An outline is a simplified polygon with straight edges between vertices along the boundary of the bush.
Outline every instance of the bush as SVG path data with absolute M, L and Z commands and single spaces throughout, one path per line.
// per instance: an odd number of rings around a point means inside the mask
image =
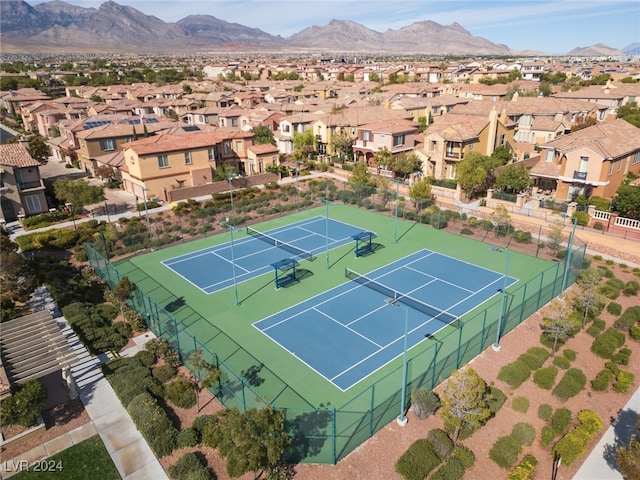
M 555 435 L 561 435 L 565 430 L 571 422 L 572 418 L 572 414 L 570 410 L 566 408 L 558 408 L 554 413 L 551 419 L 550 425 Z
M 439 229 L 443 229 L 447 227 L 448 225 L 448 220 L 447 216 L 440 213 L 434 213 L 430 218 L 429 222 L 434 228 Z
M 442 462 L 433 450 L 431 444 L 425 439 L 417 439 L 398 460 L 395 465 L 396 472 L 402 476 L 405 480 L 422 480 L 435 468 Z
M 529 378 L 531 371 L 530 367 L 520 359 L 503 366 L 498 375 L 498 379 L 505 382 L 514 389 L 518 387 Z
M 569 360 L 570 361 L 575 361 L 575 360 L 577 357 L 577 352 L 574 350 L 570 349 L 566 349 L 564 350 L 563 351 L 563 356 Z
M 608 359 L 612 358 L 614 352 L 624 344 L 625 338 L 625 334 L 613 328 L 609 328 L 597 337 L 596 337 L 591 347 L 592 352 L 602 358 Z
M 152 368 L 152 375 L 157 381 L 161 383 L 165 383 L 175 377 L 177 373 L 177 371 L 174 367 L 170 365 L 165 364 Z
M 454 448 L 452 453 L 452 457 L 458 459 L 465 468 L 468 469 L 472 467 L 475 461 L 475 456 L 473 452 L 469 449 L 461 444 L 457 444 Z
M 621 314 L 622 310 L 622 306 L 619 304 L 614 302 L 610 302 L 607 306 L 607 312 L 615 316 L 619 316 Z
M 127 407 L 127 411 L 131 416 L 138 429 L 146 440 L 156 456 L 161 457 L 168 455 L 175 449 L 176 445 L 177 431 L 173 426 L 165 411 L 159 406 L 154 398 L 149 393 L 141 393 L 132 399 Z
M 535 428 L 531 424 L 522 422 L 514 425 L 513 427 L 511 436 L 518 440 L 522 445 L 530 446 L 535 438 L 536 434 Z
M 531 243 L 532 236 L 530 232 L 526 231 L 518 230 L 516 230 L 513 235 L 514 240 L 519 243 Z
M 550 445 L 555 437 L 556 435 L 551 426 L 544 426 L 541 431 L 541 441 L 542 445 L 546 447 Z
M 196 404 L 196 395 L 195 388 L 192 382 L 180 375 L 177 380 L 172 381 L 165 386 L 165 390 L 166 398 L 177 407 L 186 409 L 190 408 Z
M 489 397 L 487 401 L 487 405 L 492 415 L 495 415 L 500 409 L 506 401 L 506 396 L 499 388 L 492 386 L 490 388 L 490 393 Z
M 182 455 L 176 463 L 168 468 L 169 477 L 173 480 L 210 480 L 214 478 L 206 466 L 201 463 L 197 456 L 194 453 L 188 452 Z
M 552 407 L 548 404 L 541 404 L 538 409 L 538 417 L 547 422 L 551 419 L 553 412 Z
M 522 450 L 522 445 L 518 440 L 511 436 L 503 436 L 496 441 L 490 449 L 489 456 L 493 461 L 503 468 L 507 469 L 511 468 L 518 458 Z
M 143 365 L 147 367 L 151 367 L 156 361 L 156 357 L 152 352 L 145 350 L 141 350 L 135 354 L 135 358 Z
M 637 340 L 639 340 L 640 338 L 640 325 L 636 325 L 632 326 L 629 332 L 632 339 Z
M 578 211 L 573 214 L 573 217 L 577 218 L 577 224 L 581 226 L 584 226 L 588 225 L 590 218 L 589 214 L 587 212 L 579 211 Z
M 614 325 L 617 329 L 625 331 L 630 331 L 631 328 L 640 322 L 640 306 L 634 306 L 626 309 L 624 313 L 617 319 Z
M 473 235 L 474 232 L 468 228 L 464 227 L 460 232 L 461 235 Z
M 578 413 L 579 423 L 574 430 L 568 433 L 560 439 L 554 448 L 554 454 L 560 456 L 564 465 L 569 466 L 584 452 L 588 443 L 603 426 L 602 421 L 595 412 L 588 410 L 583 410 Z
M 553 360 L 553 365 L 565 370 L 569 368 L 571 363 L 566 357 L 562 356 L 555 356 Z
M 624 371 L 620 371 L 616 376 L 616 380 L 614 383 L 613 387 L 616 392 L 622 393 L 626 393 L 634 382 L 635 378 L 634 374 L 630 372 Z
M 47 389 L 38 379 L 31 379 L 18 386 L 12 395 L 5 399 L 0 404 L 0 414 L 3 424 L 9 424 L 30 427 L 38 424 L 38 418 L 45 404 L 47 397 Z
M 531 477 L 538 463 L 537 459 L 531 454 L 526 454 L 521 461 L 516 467 L 509 475 L 508 480 L 529 480 Z
M 551 366 L 537 370 L 534 374 L 534 383 L 541 388 L 549 390 L 553 387 L 558 371 L 556 366 L 551 365 Z
M 604 230 L 604 225 L 603 223 L 599 221 L 595 221 L 593 224 L 593 227 L 595 230 L 602 231 Z
M 186 429 L 179 431 L 177 437 L 177 447 L 180 448 L 189 447 L 193 447 L 199 444 L 199 434 L 195 429 L 191 428 L 186 428 Z
M 621 350 L 614 354 L 613 358 L 612 356 L 612 360 L 615 364 L 627 366 L 628 365 L 631 353 L 632 353 L 630 349 L 626 348 L 622 348 Z
M 440 404 L 439 399 L 433 391 L 424 389 L 419 389 L 412 392 L 412 411 L 417 418 L 426 418 L 433 414 L 436 411 Z
M 535 370 L 541 367 L 549 357 L 550 353 L 547 349 L 540 347 L 531 347 L 524 353 L 517 358 L 522 361 L 528 365 L 531 370 Z
M 437 470 L 431 475 L 430 480 L 462 480 L 465 472 L 465 468 L 459 460 L 455 458 L 450 458 Z
M 514 411 L 517 411 L 522 413 L 526 413 L 529 407 L 529 400 L 525 397 L 517 397 L 513 399 L 512 403 L 512 407 Z
M 605 391 L 608 387 L 614 375 L 610 370 L 605 368 L 597 374 L 595 379 L 591 381 L 591 386 L 594 391 Z
M 637 282 L 632 280 L 632 281 L 627 282 L 624 286 L 623 290 L 623 294 L 626 296 L 633 296 L 637 295 L 640 290 L 640 283 Z
M 434 452 L 439 458 L 443 459 L 449 455 L 453 450 L 454 446 L 453 442 L 449 436 L 446 431 L 439 429 L 433 429 L 428 432 L 426 439 L 431 445 Z
M 597 319 L 598 318 L 594 319 L 591 325 L 587 328 L 586 332 L 590 335 L 595 338 L 596 337 L 606 328 L 606 323 L 603 321 L 605 320 Z
M 610 284 L 607 283 L 600 287 L 600 293 L 607 298 L 611 300 L 614 300 L 618 298 L 620 294 L 620 289 L 616 288 Z
M 586 377 L 582 371 L 575 368 L 570 368 L 564 375 L 552 391 L 553 395 L 559 398 L 563 401 L 565 401 L 579 393 L 583 389 L 586 384 Z
M 106 366 L 107 370 L 111 368 L 111 364 L 117 360 L 129 360 L 124 367 L 118 367 L 114 372 L 110 374 L 106 372 L 108 379 L 125 409 L 133 398 L 142 393 L 151 391 L 156 384 L 150 373 L 149 369 L 141 364 L 134 358 L 129 359 L 118 359 L 107 362 Z

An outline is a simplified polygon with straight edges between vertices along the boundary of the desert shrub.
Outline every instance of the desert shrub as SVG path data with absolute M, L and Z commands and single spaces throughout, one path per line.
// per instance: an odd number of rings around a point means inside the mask
M 603 423 L 599 416 L 594 412 L 585 408 L 584 410 L 579 411 L 577 416 L 580 423 L 580 426 L 586 430 L 592 436 L 603 428 Z
M 465 227 L 460 232 L 461 235 L 473 235 L 474 232 L 470 229 Z
M 433 450 L 431 444 L 425 439 L 417 439 L 398 460 L 395 465 L 396 472 L 402 476 L 405 480 L 422 480 L 436 467 L 442 462 Z
M 472 467 L 475 461 L 475 456 L 473 452 L 468 448 L 458 443 L 454 448 L 452 453 L 452 457 L 458 459 L 465 468 L 468 469 Z
M 591 381 L 591 385 L 593 390 L 598 391 L 605 391 L 608 387 L 614 375 L 610 370 L 605 368 L 597 374 L 595 379 Z
M 428 432 L 426 439 L 431 445 L 434 452 L 442 459 L 448 456 L 452 451 L 454 447 L 454 443 L 449 436 L 446 431 L 439 429 L 433 429 Z
M 431 215 L 429 223 L 435 228 L 438 229 L 442 229 L 446 228 L 448 224 L 448 220 L 447 216 L 440 213 L 433 213 L 435 214 Z
M 196 404 L 196 392 L 193 383 L 180 375 L 177 379 L 169 383 L 165 387 L 165 395 L 168 400 L 176 406 L 180 408 L 190 408 Z
M 195 431 L 198 436 L 199 442 L 202 438 L 203 430 L 209 427 L 209 425 L 215 422 L 215 415 L 202 415 L 195 418 L 191 424 L 191 428 Z
M 619 365 L 624 365 L 624 366 L 628 365 L 631 353 L 632 353 L 630 349 L 627 348 L 623 348 L 613 355 L 612 360 L 615 363 Z
M 465 468 L 459 460 L 455 458 L 450 458 L 445 461 L 445 463 L 438 468 L 430 477 L 430 480 L 462 480 L 465 472 Z
M 529 400 L 525 397 L 517 397 L 513 399 L 512 403 L 512 407 L 514 411 L 517 411 L 522 413 L 526 413 L 529 407 Z
M 593 224 L 593 227 L 595 230 L 602 231 L 604 230 L 604 225 L 603 223 L 599 221 L 595 221 Z
M 531 347 L 524 353 L 517 358 L 522 361 L 529 366 L 530 370 L 535 370 L 541 367 L 549 357 L 550 353 L 547 349 L 540 347 Z
M 590 215 L 586 212 L 582 211 L 576 211 L 573 215 L 573 217 L 577 218 L 576 223 L 581 226 L 585 226 L 588 225 L 590 219 Z
M 492 415 L 492 416 L 496 414 L 504 404 L 506 400 L 506 396 L 501 390 L 494 386 L 490 386 L 490 394 L 487 400 L 487 405 Z
M 206 466 L 202 464 L 196 455 L 190 452 L 185 452 L 174 465 L 169 466 L 168 470 L 169 476 L 172 480 L 209 480 L 214 478 Z
M 553 360 L 553 365 L 565 370 L 569 368 L 571 363 L 566 357 L 562 356 L 555 356 Z
M 640 306 L 634 306 L 626 309 L 622 315 L 617 319 L 614 325 L 617 329 L 625 331 L 630 331 L 631 328 L 640 322 Z
M 639 340 L 640 338 L 640 325 L 636 325 L 632 326 L 629 332 L 631 338 L 635 340 Z
M 526 454 L 520 462 L 512 472 L 508 475 L 508 480 L 529 480 L 533 474 L 538 463 L 537 459 L 531 454 Z
M 566 408 L 558 408 L 554 413 L 551 419 L 550 425 L 556 435 L 560 435 L 564 432 L 567 427 L 571 422 L 572 418 L 572 414 L 570 410 Z
M 600 293 L 607 298 L 611 300 L 614 300 L 618 298 L 620 294 L 620 289 L 616 288 L 610 284 L 605 284 L 600 287 Z
M 602 358 L 608 359 L 612 358 L 614 352 L 624 344 L 625 338 L 625 334 L 614 328 L 608 328 L 593 341 L 591 348 L 592 352 Z
M 119 367 L 113 373 L 107 374 L 108 379 L 116 393 L 122 404 L 126 407 L 132 399 L 142 393 L 152 391 L 156 381 L 152 377 L 148 368 L 139 363 L 136 358 L 129 358 L 130 361 L 125 364 L 127 368 Z M 106 364 L 108 369 L 113 360 Z
M 553 412 L 552 407 L 548 404 L 541 404 L 538 409 L 538 417 L 548 422 L 552 417 Z
M 615 316 L 619 316 L 621 314 L 622 310 L 622 306 L 619 304 L 615 302 L 610 302 L 607 306 L 607 312 Z
M 544 426 L 541 431 L 541 442 L 543 446 L 548 447 L 552 442 L 556 435 L 551 426 Z
M 573 430 L 562 437 L 554 447 L 554 453 L 562 458 L 563 465 L 570 466 L 585 450 L 588 443 L 603 426 L 602 421 L 595 412 L 588 410 L 583 410 L 578 413 L 578 419 L 579 423 Z
M 532 236 L 530 232 L 527 231 L 517 230 L 513 233 L 513 237 L 516 242 L 521 243 L 530 243 L 531 241 Z
M 195 429 L 191 428 L 186 428 L 186 429 L 179 431 L 177 437 L 177 448 L 189 447 L 193 447 L 199 444 L 199 434 Z
M 575 360 L 577 357 L 577 353 L 575 350 L 569 349 L 565 349 L 562 353 L 564 357 L 568 359 L 570 361 L 575 361 Z
M 587 328 L 586 332 L 590 335 L 595 338 L 596 337 L 606 328 L 606 324 L 604 320 L 596 318 L 597 319 L 594 319 L 591 325 Z
M 436 411 L 440 404 L 439 398 L 433 391 L 424 389 L 419 389 L 412 392 L 412 412 L 419 418 L 426 418 L 433 414 Z
M 551 365 L 551 366 L 537 370 L 534 374 L 534 381 L 537 386 L 544 389 L 549 390 L 553 387 L 558 371 L 556 366 Z
M 625 282 L 620 279 L 613 277 L 607 280 L 606 285 L 609 285 L 620 290 L 622 290 L 625 286 Z
M 614 274 L 612 270 L 607 267 L 607 266 L 602 265 L 597 267 L 602 277 L 609 278 L 613 278 Z
M 502 367 L 498 375 L 498 379 L 506 383 L 513 388 L 517 388 L 525 381 L 529 378 L 531 371 L 530 367 L 521 360 L 517 360 Z
M 157 381 L 161 383 L 165 383 L 175 377 L 178 371 L 171 365 L 163 364 L 152 369 L 152 375 Z
M 156 357 L 152 352 L 145 350 L 141 350 L 135 354 L 135 358 L 143 365 L 147 367 L 148 367 L 152 366 L 155 362 L 156 361 Z
M 168 455 L 175 449 L 176 445 L 177 431 L 172 424 L 165 411 L 159 406 L 154 398 L 148 393 L 141 393 L 132 399 L 127 408 L 127 410 L 139 430 L 157 457 L 162 457 Z
M 614 383 L 613 387 L 616 392 L 622 393 L 626 393 L 634 382 L 635 378 L 634 374 L 630 372 L 620 370 L 616 376 L 616 380 Z
M 637 295 L 640 290 L 640 284 L 636 281 L 633 280 L 628 282 L 624 285 L 623 292 L 624 296 L 633 296 Z
M 578 394 L 584 387 L 586 383 L 586 377 L 580 369 L 570 368 L 564 375 L 552 391 L 553 395 L 564 401 Z
M 503 436 L 496 441 L 490 449 L 489 456 L 493 461 L 503 468 L 507 469 L 511 468 L 518 458 L 522 450 L 522 445 L 517 439 L 511 436 Z
M 530 446 L 535 438 L 536 434 L 535 428 L 529 423 L 520 422 L 514 425 L 512 431 L 511 436 L 518 440 L 522 445 Z

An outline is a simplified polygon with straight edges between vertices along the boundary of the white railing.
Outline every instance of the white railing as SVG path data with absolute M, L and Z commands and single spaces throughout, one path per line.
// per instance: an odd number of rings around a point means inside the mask
M 610 212 L 595 210 L 593 214 L 593 218 L 599 220 L 603 220 L 607 222 L 608 222 L 611 215 Z
M 614 223 L 615 226 L 633 229 L 640 230 L 640 220 L 638 220 L 622 217 L 617 217 Z

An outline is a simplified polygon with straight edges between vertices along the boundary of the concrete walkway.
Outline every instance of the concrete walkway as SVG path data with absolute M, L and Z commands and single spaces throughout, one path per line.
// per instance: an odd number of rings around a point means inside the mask
M 105 356 L 91 356 L 62 316 L 56 319 L 62 332 L 76 353 L 79 360 L 71 366 L 71 373 L 76 383 L 79 396 L 92 422 L 60 436 L 13 459 L 4 459 L 0 471 L 2 478 L 8 478 L 17 472 L 8 472 L 12 467 L 16 469 L 22 460 L 31 464 L 36 461 L 45 459 L 98 433 L 121 476 L 125 480 L 169 479 L 152 451 L 138 430 L 109 383 L 102 373 L 100 365 L 109 358 Z M 39 288 L 33 300 L 36 305 L 57 312 L 57 307 L 44 288 Z M 135 354 L 141 348 L 137 345 L 122 353 L 126 356 Z M 151 333 L 138 337 L 141 344 L 152 338 Z
M 616 456 L 618 448 L 629 445 L 631 437 L 637 434 L 637 420 L 640 410 L 640 389 L 638 389 L 617 416 L 575 475 L 573 480 L 625 480 L 616 465 Z

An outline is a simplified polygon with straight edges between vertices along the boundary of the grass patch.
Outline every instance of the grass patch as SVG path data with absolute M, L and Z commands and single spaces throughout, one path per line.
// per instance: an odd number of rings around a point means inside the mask
M 93 478 L 103 480 L 120 480 L 120 476 L 106 448 L 97 434 L 90 438 L 67 449 L 42 462 L 41 466 L 52 466 L 47 472 L 27 470 L 13 476 L 14 480 L 21 480 L 47 478 L 54 478 L 58 480 L 75 480 L 81 478 Z M 60 469 L 55 468 L 59 465 Z

